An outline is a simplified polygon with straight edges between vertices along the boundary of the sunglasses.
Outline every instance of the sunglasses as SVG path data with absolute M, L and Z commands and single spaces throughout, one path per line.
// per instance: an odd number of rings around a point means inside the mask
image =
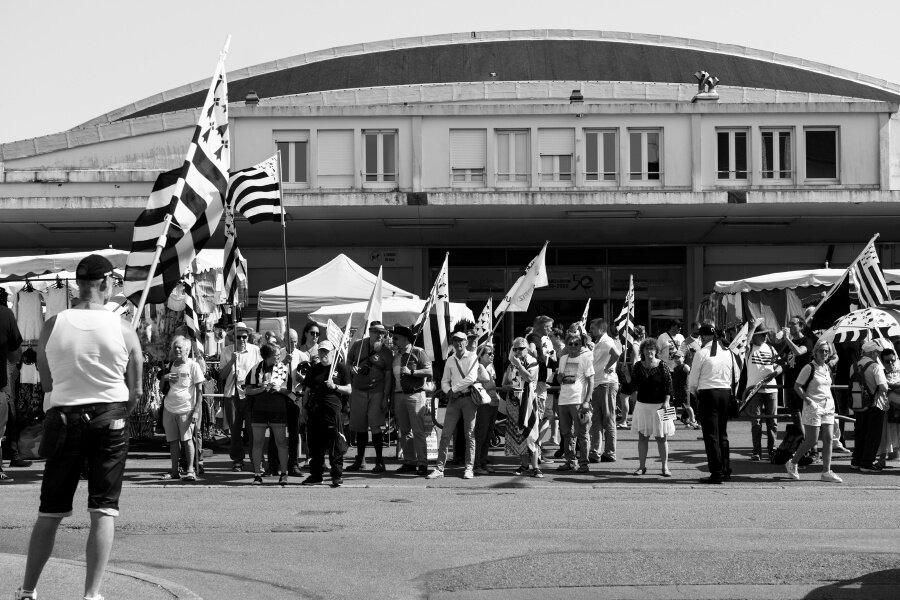
M 513 351 L 516 352 L 522 352 L 526 350 L 526 348 L 522 347 L 516 347 L 518 348 L 513 348 Z
M 566 346 L 575 347 L 580 347 L 582 344 L 579 342 L 570 342 L 566 344 L 568 345 Z
M 318 337 L 320 334 L 320 332 L 318 331 L 310 331 L 306 334 Z
M 248 339 L 249 336 L 247 335 L 241 335 L 236 337 L 238 338 L 236 339 Z

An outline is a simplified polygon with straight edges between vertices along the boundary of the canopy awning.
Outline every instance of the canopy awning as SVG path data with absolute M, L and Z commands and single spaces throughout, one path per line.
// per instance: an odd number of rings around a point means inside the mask
M 369 300 L 377 277 L 344 255 L 340 254 L 332 260 L 309 274 L 288 283 L 288 307 L 291 312 L 310 313 L 322 307 Z M 284 286 L 280 285 L 260 292 L 258 298 L 258 307 L 259 311 L 285 312 Z M 418 299 L 417 295 L 410 293 L 384 280 L 382 286 L 384 298 L 397 297 Z
M 79 262 L 85 257 L 92 254 L 99 254 L 104 256 L 112 263 L 115 268 L 124 269 L 126 260 L 129 252 L 124 250 L 107 249 L 92 251 L 39 255 L 19 257 L 6 257 L 0 258 L 0 280 L 5 281 L 37 276 L 64 271 L 74 272 Z
M 396 325 L 411 327 L 423 309 L 426 301 L 421 299 L 391 297 L 382 299 L 382 322 L 389 327 Z M 347 317 L 352 313 L 351 327 L 359 328 L 365 326 L 365 313 L 368 301 L 322 307 L 308 316 L 318 322 L 323 323 L 330 319 L 342 326 L 346 323 Z M 450 308 L 451 324 L 464 319 L 475 323 L 473 312 L 463 303 L 456 303 L 450 302 Z M 436 309 L 432 308 L 431 314 L 436 314 Z
M 793 289 L 799 287 L 831 286 L 838 281 L 846 269 L 810 269 L 775 273 L 731 281 L 717 281 L 714 288 L 714 292 L 729 294 L 745 292 L 779 289 Z M 900 269 L 883 269 L 887 284 L 900 283 Z

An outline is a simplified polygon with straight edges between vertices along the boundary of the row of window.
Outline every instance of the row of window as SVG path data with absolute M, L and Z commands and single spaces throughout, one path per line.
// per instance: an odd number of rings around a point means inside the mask
M 449 177 L 451 185 L 484 187 L 488 180 L 488 132 L 494 136 L 494 180 L 498 186 L 530 186 L 534 179 L 542 185 L 572 186 L 576 181 L 576 130 L 572 128 L 538 128 L 537 133 L 536 179 L 532 178 L 532 131 L 525 129 L 450 129 L 449 134 Z M 663 128 L 624 129 L 624 144 L 620 144 L 620 129 L 583 129 L 583 180 L 585 185 L 618 185 L 623 177 L 632 182 L 660 183 L 663 175 Z M 750 180 L 752 147 L 757 145 L 760 158 L 760 177 L 767 181 L 789 183 L 796 178 L 794 128 L 760 128 L 758 140 L 751 144 L 751 130 L 747 128 L 721 128 L 716 130 L 716 179 L 723 182 L 738 182 Z M 352 188 L 356 180 L 353 130 L 318 130 L 317 134 L 317 185 L 323 188 Z M 365 184 L 395 186 L 398 181 L 398 131 L 380 130 L 362 130 L 360 180 Z M 838 128 L 804 128 L 805 180 L 838 180 Z M 290 183 L 309 184 L 309 131 L 275 131 L 277 147 L 281 154 L 282 181 Z M 627 171 L 620 173 L 620 154 L 627 158 Z

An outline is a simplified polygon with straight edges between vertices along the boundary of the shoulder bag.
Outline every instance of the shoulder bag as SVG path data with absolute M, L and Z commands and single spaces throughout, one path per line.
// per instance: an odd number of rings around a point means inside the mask
M 469 387 L 469 392 L 472 402 L 477 406 L 489 405 L 492 400 L 490 396 L 481 384 L 476 382 Z M 463 373 L 458 360 L 454 357 L 453 362 L 462 378 L 464 379 L 467 377 Z M 477 370 L 478 364 L 477 359 L 476 359 L 472 370 Z

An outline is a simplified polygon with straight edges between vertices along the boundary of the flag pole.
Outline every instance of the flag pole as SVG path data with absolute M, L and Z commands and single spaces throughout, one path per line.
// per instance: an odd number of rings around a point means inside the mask
M 285 343 L 289 358 L 293 350 L 290 334 L 291 325 L 290 320 L 289 300 L 288 293 L 288 266 L 286 246 L 286 226 L 285 211 L 282 187 L 281 160 L 281 153 L 280 150 L 276 153 L 276 169 L 278 180 L 279 202 L 281 217 L 284 276 L 284 295 L 286 322 Z
M 880 236 L 880 233 L 876 233 L 865 246 L 862 252 L 851 262 L 838 281 L 833 284 L 829 290 L 816 305 L 806 322 L 807 326 L 811 322 L 819 308 L 830 298 L 832 292 L 838 288 L 848 276 L 853 266 L 867 250 L 869 246 L 874 244 Z
M 157 240 L 154 256 L 148 271 L 148 274 L 132 322 L 132 327 L 136 328 L 140 322 L 141 314 L 148 297 L 157 266 L 158 266 L 161 254 L 166 245 L 168 232 L 173 218 L 172 214 L 167 214 L 164 219 L 163 224 L 163 228 Z

